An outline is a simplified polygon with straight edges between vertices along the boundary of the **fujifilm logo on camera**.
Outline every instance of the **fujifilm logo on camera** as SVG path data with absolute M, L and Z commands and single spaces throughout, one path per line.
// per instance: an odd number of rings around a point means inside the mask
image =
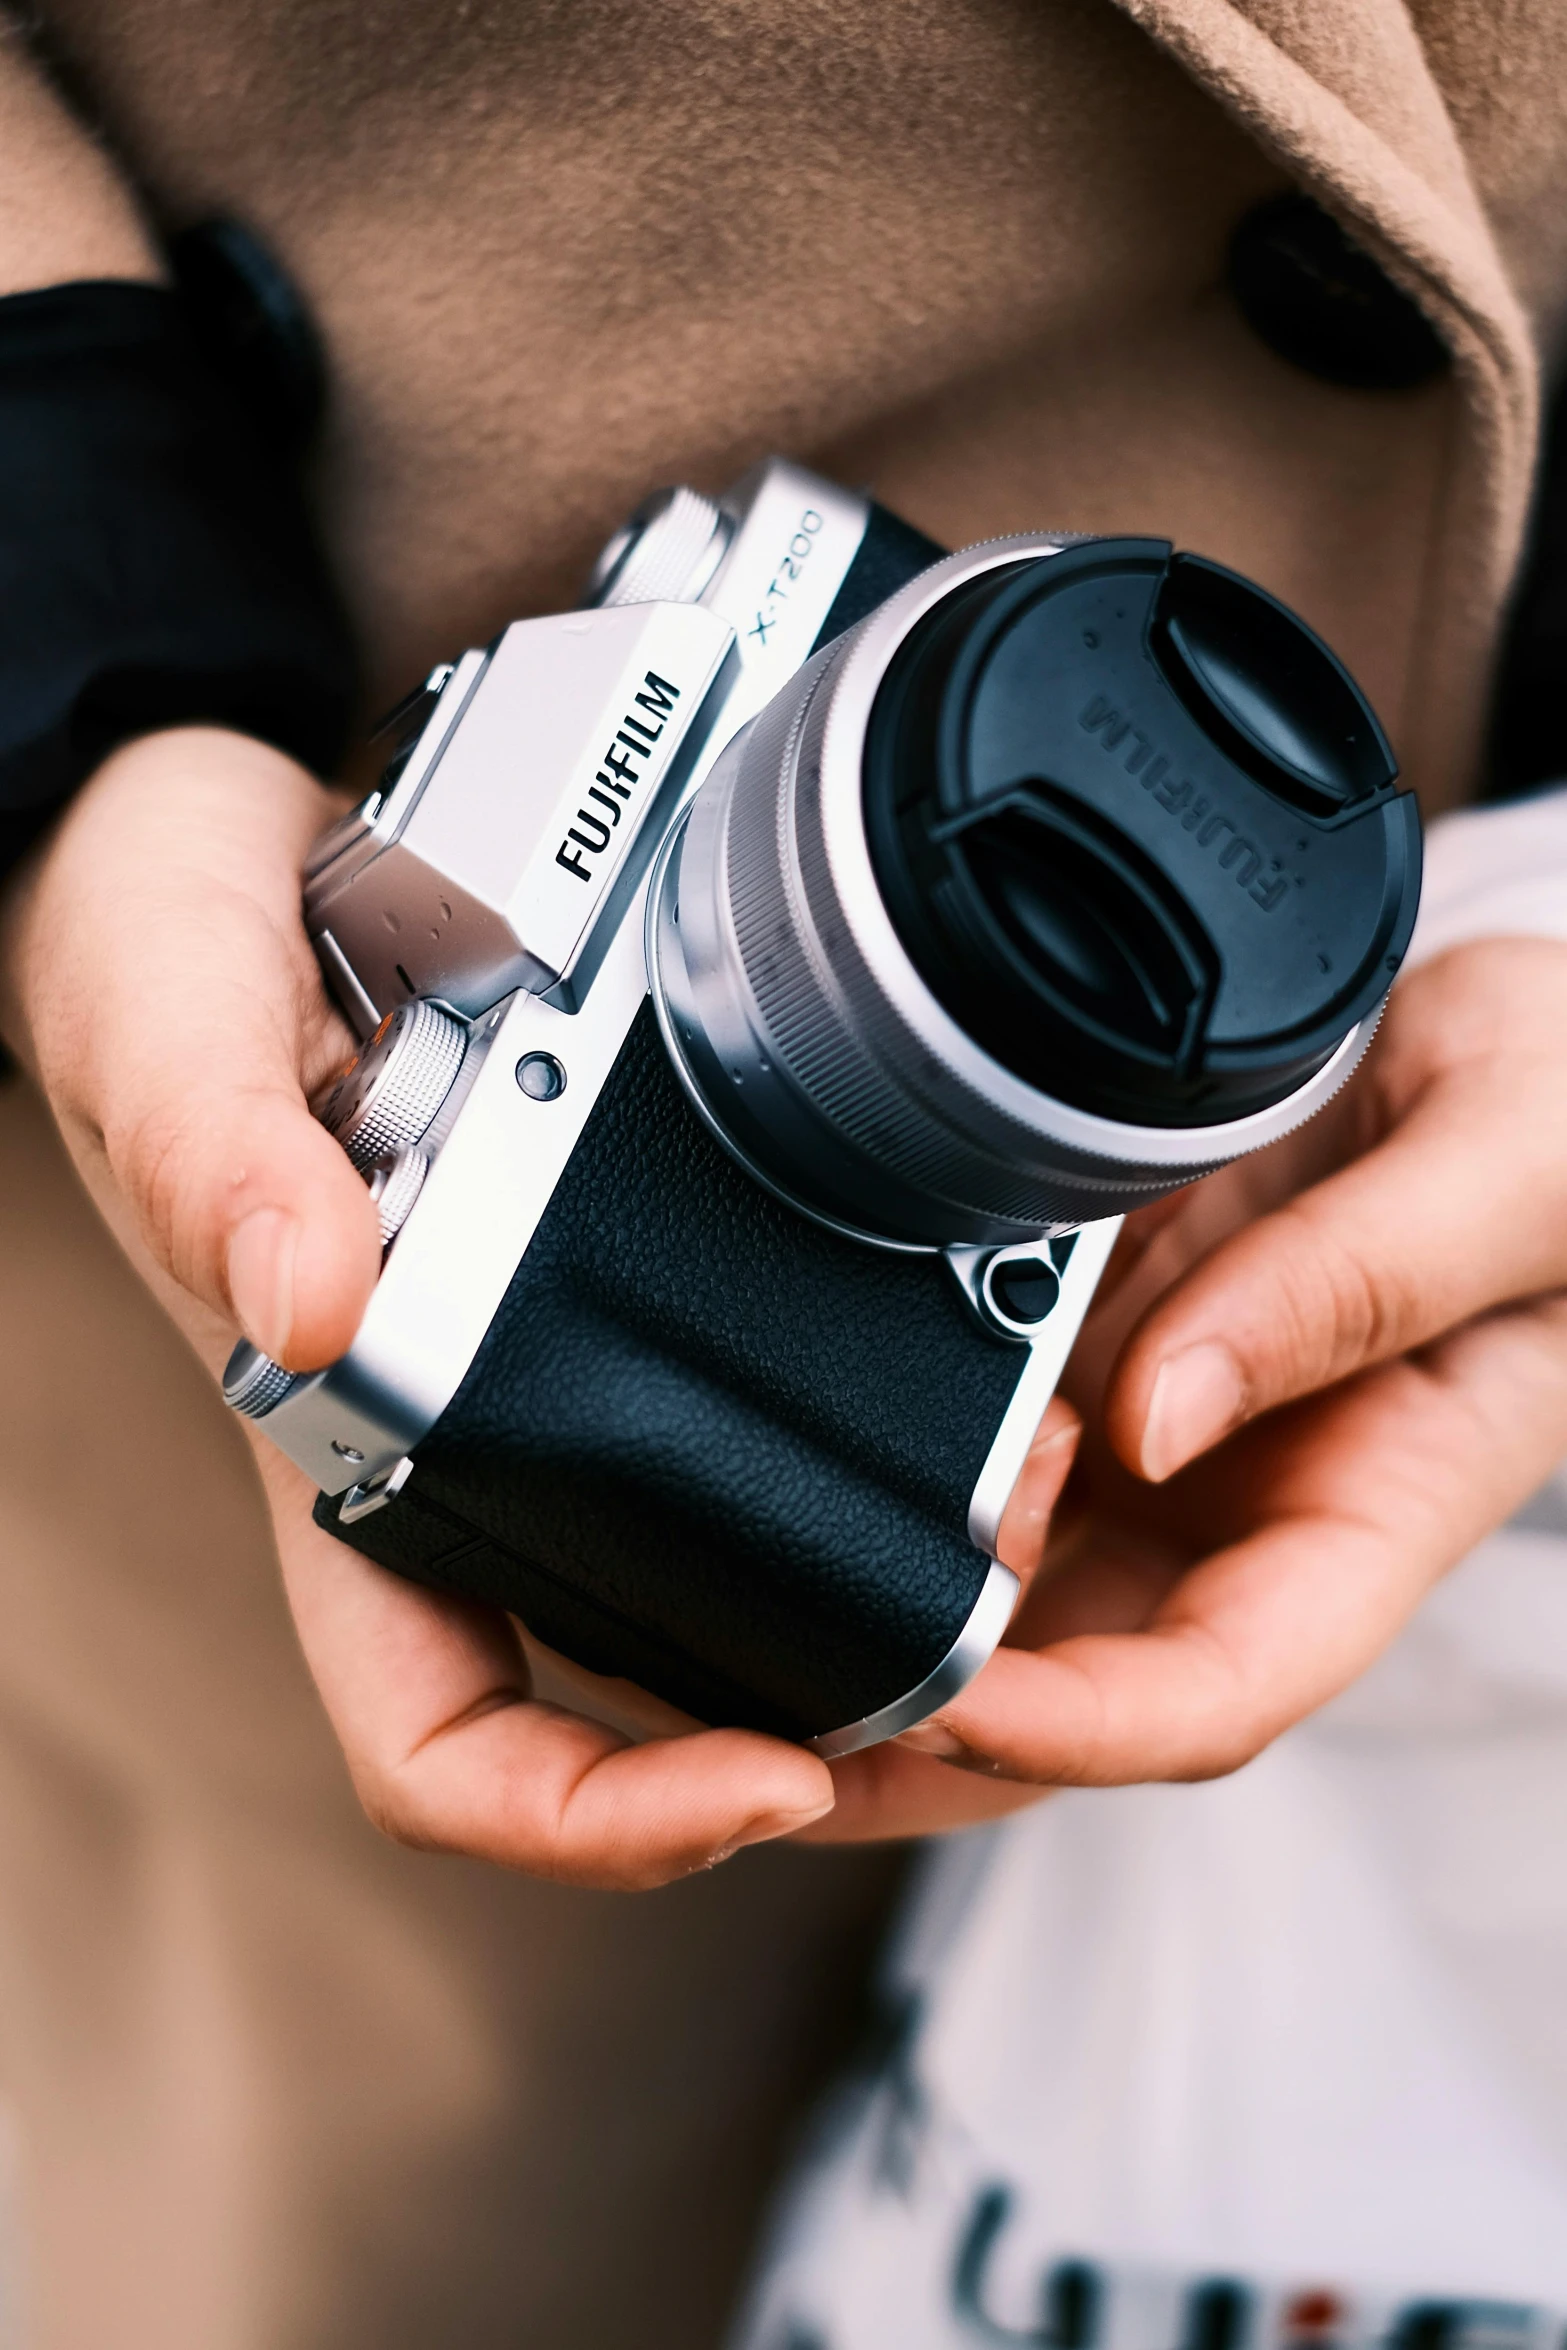
M 621 822 L 622 803 L 632 800 L 633 787 L 642 782 L 648 770 L 631 764 L 636 758 L 645 761 L 664 733 L 664 721 L 680 697 L 680 688 L 649 670 L 634 700 L 648 715 L 660 714 L 660 724 L 653 728 L 630 712 L 623 719 L 587 794 L 609 817 L 581 807 L 556 854 L 556 863 L 591 886 L 597 871 L 584 860 L 599 856 L 610 844 L 613 832 Z
M 625 892 L 636 887 L 659 827 L 648 820 L 681 785 L 705 731 L 699 722 L 708 698 L 733 669 L 734 628 L 704 607 L 662 602 L 557 615 L 512 624 L 487 653 L 469 654 L 448 679 L 416 752 L 370 822 L 350 820 L 339 849 L 311 878 L 311 908 L 330 968 L 335 948 L 365 1001 L 355 1007 L 366 1028 L 412 997 L 433 997 L 472 1017 L 520 986 L 539 994 L 585 987 L 596 969 L 594 938 Z

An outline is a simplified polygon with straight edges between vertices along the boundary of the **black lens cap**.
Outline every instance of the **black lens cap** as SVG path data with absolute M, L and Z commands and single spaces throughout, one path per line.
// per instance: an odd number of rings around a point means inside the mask
M 1101 539 L 992 571 L 955 589 L 903 642 L 877 694 L 865 748 L 865 810 L 873 861 L 892 921 L 929 988 L 979 1045 L 1027 1082 L 1077 1107 L 1127 1123 L 1179 1126 L 1219 1123 L 1271 1107 L 1308 1080 L 1384 994 L 1409 942 L 1418 902 L 1421 834 L 1413 795 L 1395 790 L 1396 763 L 1370 706 L 1336 656 L 1291 611 L 1240 575 L 1157 540 Z

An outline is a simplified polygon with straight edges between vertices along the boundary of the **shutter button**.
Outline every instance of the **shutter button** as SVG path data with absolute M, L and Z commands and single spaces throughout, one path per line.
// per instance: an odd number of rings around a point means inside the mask
M 1264 203 L 1243 218 L 1231 240 L 1228 281 L 1239 310 L 1261 341 L 1282 358 L 1325 382 L 1361 389 L 1408 390 L 1429 381 L 1448 364 L 1448 349 L 1418 306 L 1318 203 L 1302 193 L 1290 193 Z

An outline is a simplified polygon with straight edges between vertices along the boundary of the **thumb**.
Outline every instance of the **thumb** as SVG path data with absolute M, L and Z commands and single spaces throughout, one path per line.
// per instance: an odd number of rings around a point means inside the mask
M 294 1370 L 333 1361 L 351 1343 L 379 1273 L 380 1229 L 368 1188 L 307 1107 L 305 1086 L 348 1039 L 328 1006 L 299 915 L 299 870 L 305 849 L 329 809 L 319 786 L 280 754 L 238 736 L 196 730 L 147 739 L 110 761 L 74 811 L 49 860 L 25 931 L 32 1032 L 41 1075 L 58 1111 L 103 1158 L 147 1249 L 185 1291 L 238 1323 L 255 1345 Z
M 146 1103 L 110 1149 L 111 1165 L 130 1198 L 150 1244 L 182 1287 L 229 1313 L 260 1350 L 294 1370 L 312 1369 L 341 1355 L 352 1342 L 380 1269 L 380 1235 L 369 1192 L 340 1149 L 310 1115 L 291 1070 L 266 1071 L 260 1053 L 246 1080 L 193 1086 L 186 1075 L 173 1076 L 163 1097 Z

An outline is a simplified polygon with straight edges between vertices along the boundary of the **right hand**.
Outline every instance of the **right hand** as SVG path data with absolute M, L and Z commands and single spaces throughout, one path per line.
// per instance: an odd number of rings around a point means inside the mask
M 1441 1577 L 1543 1485 L 1567 1449 L 1567 944 L 1504 936 L 1459 945 L 1399 978 L 1360 1071 L 1315 1120 L 1130 1219 L 1108 1281 L 1073 1351 L 1069 1377 L 1089 1428 L 1070 1511 L 1057 1514 L 1050 1561 L 985 1670 L 935 1717 L 839 1772 L 839 1806 L 817 1834 L 885 1833 L 908 1749 L 1033 1786 L 1198 1779 L 1236 1769 L 1369 1667 Z
M 0 910 L 0 990 L 8 1039 L 43 1087 L 77 1165 L 112 1229 L 216 1375 L 239 1330 L 292 1369 L 319 1367 L 348 1348 L 378 1276 L 378 1229 L 367 1189 L 305 1103 L 353 1040 L 327 1000 L 300 916 L 299 875 L 306 848 L 336 807 L 319 785 L 280 752 L 223 730 L 190 728 L 143 737 L 109 759 L 10 883 Z M 254 1438 L 299 1639 L 368 1815 L 394 1837 L 593 1887 L 650 1887 L 819 1818 L 835 1799 L 828 1766 L 801 1749 L 752 1732 L 707 1729 L 639 1744 L 533 1696 L 519 1631 L 504 1614 L 417 1588 L 363 1559 L 312 1524 L 310 1482 L 257 1433 Z

